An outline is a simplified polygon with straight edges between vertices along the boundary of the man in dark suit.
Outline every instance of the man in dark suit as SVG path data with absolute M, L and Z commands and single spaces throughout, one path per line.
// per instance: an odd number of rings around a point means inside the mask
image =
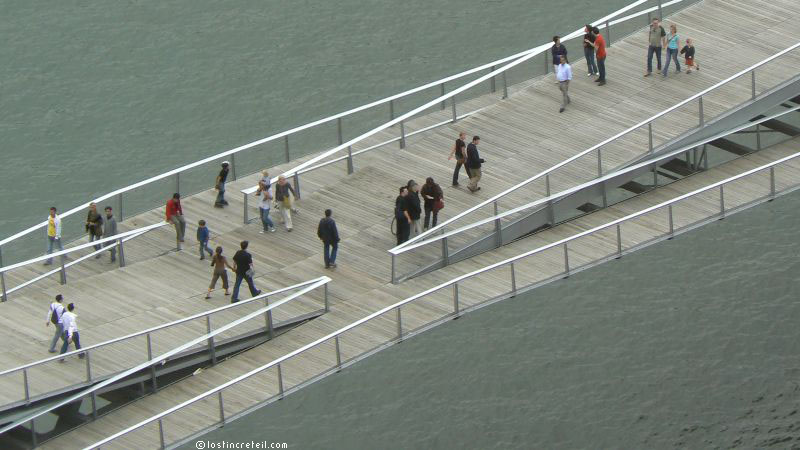
M 467 159 L 466 164 L 469 169 L 470 177 L 470 181 L 467 187 L 473 193 L 479 190 L 478 183 L 481 178 L 481 167 L 484 160 L 480 158 L 477 146 L 480 141 L 480 136 L 474 136 L 471 143 L 467 147 Z
M 318 227 L 317 235 L 324 243 L 324 257 L 325 269 L 337 267 L 335 261 L 337 255 L 339 238 L 337 226 L 332 218 L 332 209 L 326 209 L 324 213 L 325 217 L 320 220 Z

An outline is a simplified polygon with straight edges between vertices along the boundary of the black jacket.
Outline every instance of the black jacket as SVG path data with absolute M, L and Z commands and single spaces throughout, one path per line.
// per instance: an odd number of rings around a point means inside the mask
M 481 166 L 484 161 L 485 160 L 481 159 L 476 144 L 470 143 L 467 147 L 467 161 L 466 166 L 471 169 L 476 168 L 481 168 Z
M 323 242 L 327 244 L 338 243 L 340 240 L 337 227 L 334 220 L 328 217 L 325 217 L 320 220 L 318 227 L 317 235 Z
M 558 65 L 560 61 L 560 55 L 564 55 L 567 63 L 568 62 L 567 51 L 566 47 L 562 43 L 558 48 L 555 44 L 551 47 L 552 61 L 554 65 Z
M 417 192 L 409 191 L 408 195 L 405 198 L 406 208 L 412 220 L 416 220 L 420 219 L 422 209 L 421 207 L 419 194 Z

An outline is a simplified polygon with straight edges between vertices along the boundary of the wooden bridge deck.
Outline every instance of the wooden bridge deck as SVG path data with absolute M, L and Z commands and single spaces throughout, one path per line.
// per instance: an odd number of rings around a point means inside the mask
M 71 448 L 90 443 L 320 337 L 374 311 L 438 283 L 598 223 L 677 190 L 677 184 L 557 227 L 550 231 L 398 285 L 391 285 L 388 249 L 395 244 L 388 228 L 397 187 L 411 178 L 420 181 L 432 175 L 443 185 L 447 205 L 440 220 L 456 213 L 623 130 L 786 47 L 795 37 L 794 20 L 800 13 L 800 6 L 792 0 L 770 2 L 706 0 L 667 19 L 677 24 L 682 36 L 695 38 L 703 70 L 698 73 L 642 78 L 646 41 L 640 33 L 612 44 L 607 63 L 609 84 L 600 88 L 582 75 L 581 61 L 574 63 L 576 76 L 571 88 L 572 105 L 563 115 L 557 112 L 561 94 L 548 75 L 503 102 L 489 95 L 471 101 L 472 106 L 487 108 L 466 120 L 409 138 L 406 150 L 383 148 L 361 155 L 355 160 L 356 172 L 347 177 L 344 161 L 301 176 L 302 197 L 293 233 L 258 234 L 260 223 L 241 226 L 242 199 L 237 190 L 255 183 L 255 176 L 228 184 L 228 209 L 213 209 L 213 190 L 184 199 L 188 237 L 183 252 L 163 253 L 174 244 L 173 230 L 164 227 L 126 245 L 127 268 L 113 269 L 107 262 L 87 261 L 69 272 L 69 284 L 61 287 L 52 279 L 34 285 L 2 303 L 0 319 L 7 343 L 0 355 L 4 368 L 47 357 L 46 346 L 53 331 L 42 323 L 48 302 L 57 291 L 78 305 L 83 344 L 99 342 L 225 303 L 219 290 L 212 301 L 201 300 L 210 277 L 209 267 L 198 261 L 193 235 L 196 220 L 205 219 L 213 233 L 211 246 L 222 245 L 230 257 L 241 239 L 250 240 L 261 289 L 284 286 L 325 274 L 334 279 L 330 287 L 331 312 L 268 343 L 201 373 L 197 382 L 181 382 L 44 445 Z M 448 186 L 453 164 L 445 159 L 458 129 L 482 136 L 481 154 L 487 160 L 479 194 Z M 322 210 L 332 207 L 342 238 L 337 270 L 323 270 L 320 244 L 314 232 Z M 341 342 L 346 359 L 394 336 L 396 324 L 389 319 L 352 332 Z M 226 395 L 227 415 L 277 392 L 274 371 Z M 285 364 L 287 389 L 322 371 L 334 353 L 329 348 Z M 448 313 L 452 300 L 443 293 L 404 310 L 404 324 L 409 329 Z M 466 306 L 508 289 L 508 274 L 503 271 L 466 284 L 462 300 Z M 197 430 L 205 418 L 217 417 L 218 408 L 192 408 L 166 424 L 168 442 Z M 562 254 L 552 253 L 518 266 L 518 285 L 549 277 L 564 263 Z M 695 108 L 661 118 L 654 129 L 658 140 L 666 140 L 691 128 L 698 122 Z M 758 73 L 758 84 L 769 87 L 800 70 L 800 57 L 791 53 Z M 642 153 L 647 136 L 636 135 L 622 140 L 603 154 L 609 165 L 619 165 Z M 749 90 L 742 87 L 710 95 L 704 103 L 709 118 L 749 98 Z M 83 369 L 83 363 L 71 360 L 33 375 L 32 383 L 45 387 L 55 376 L 67 379 Z M 554 179 L 554 191 L 593 177 L 597 167 L 589 162 Z M 641 220 L 630 228 L 631 245 L 663 230 L 661 222 Z M 595 258 L 605 249 L 589 238 L 585 245 L 575 247 L 575 264 Z M 122 230 L 160 221 L 163 213 L 160 208 L 124 221 Z M 19 399 L 19 380 L 0 379 L 0 402 Z M 139 448 L 153 446 L 158 434 L 151 429 L 132 435 L 127 445 Z M 417 119 L 407 130 L 444 120 L 448 110 Z M 697 220 L 715 206 L 699 203 L 680 217 Z M 119 354 L 105 360 L 105 371 L 131 365 Z M 162 350 L 188 339 L 188 333 L 163 336 Z M 393 137 L 390 130 L 365 141 L 362 148 Z M 687 186 L 711 176 L 711 172 L 680 181 Z M 763 158 L 766 152 L 727 165 Z M 749 195 L 726 192 L 726 199 Z M 273 174 L 290 165 L 270 169 Z

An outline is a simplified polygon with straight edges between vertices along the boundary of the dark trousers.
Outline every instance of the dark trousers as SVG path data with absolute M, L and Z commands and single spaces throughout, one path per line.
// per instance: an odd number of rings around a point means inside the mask
M 605 60 L 607 58 L 603 57 L 605 58 L 597 58 L 597 63 L 599 74 L 598 81 L 605 81 L 606 77 Z
M 424 206 L 425 215 L 424 220 L 424 229 L 429 228 L 429 224 L 433 227 L 437 226 L 438 218 L 438 210 L 434 210 L 432 201 L 430 205 L 426 202 Z M 432 225 L 430 222 L 431 214 L 433 216 Z
M 90 237 L 89 241 L 91 242 L 97 240 L 99 240 L 103 237 L 94 234 L 90 229 L 89 237 Z M 100 250 L 102 247 L 102 245 L 98 244 L 99 245 L 95 245 L 92 247 L 96 250 Z
M 409 239 L 410 231 L 410 225 L 405 217 L 404 217 L 397 221 L 397 246 L 403 243 Z
M 335 263 L 336 258 L 338 249 L 338 243 L 329 243 L 325 242 L 324 245 L 324 254 L 323 254 L 325 266 L 327 267 Z
M 69 344 L 68 337 L 67 333 L 65 331 L 62 337 L 63 342 L 60 353 L 63 354 L 67 352 Z M 81 349 L 80 341 L 79 332 L 75 331 L 72 336 L 72 341 L 75 345 L 76 350 Z M 85 356 L 82 354 L 78 356 L 82 358 Z
M 453 175 L 452 185 L 453 184 L 454 185 L 458 183 L 458 178 L 459 172 L 463 164 L 462 162 L 457 161 Z M 465 165 L 464 168 L 468 178 L 470 178 L 469 170 Z
M 232 295 L 232 302 L 235 302 L 239 301 L 238 296 L 239 291 L 242 281 L 246 280 L 252 297 L 259 294 L 259 292 L 256 288 L 252 278 L 242 273 L 237 273 Z
M 598 72 L 597 65 L 595 61 L 595 51 L 593 47 L 589 46 L 590 47 L 584 47 L 584 53 L 587 64 L 588 73 L 593 75 Z
M 657 61 L 657 70 L 661 71 L 662 67 L 662 61 L 661 57 L 662 47 L 660 46 L 654 46 L 650 45 L 648 48 L 647 63 L 647 73 L 652 73 L 652 63 L 653 55 L 655 54 Z

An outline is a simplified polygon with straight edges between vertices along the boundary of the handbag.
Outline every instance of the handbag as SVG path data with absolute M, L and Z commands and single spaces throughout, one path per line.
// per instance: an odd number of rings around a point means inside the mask
M 253 278 L 255 274 L 253 269 L 251 268 L 247 270 L 245 274 L 248 278 Z
M 445 205 L 443 199 L 439 199 L 434 202 L 434 211 L 438 211 L 444 208 Z

